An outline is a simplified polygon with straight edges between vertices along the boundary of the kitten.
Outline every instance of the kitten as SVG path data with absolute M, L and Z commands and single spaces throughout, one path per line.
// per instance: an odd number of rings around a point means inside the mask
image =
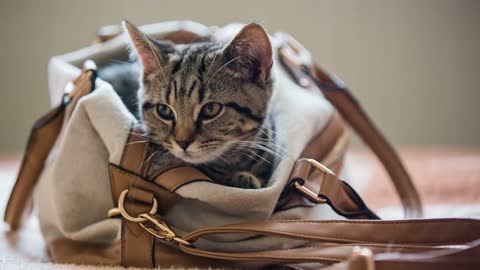
M 124 21 L 124 27 L 129 37 L 133 53 L 138 58 L 141 65 L 138 96 L 139 110 L 139 118 L 147 137 L 160 146 L 159 154 L 154 163 L 161 167 L 170 158 L 175 157 L 177 161 L 190 164 L 198 168 L 218 183 L 230 186 L 244 188 L 259 188 L 267 186 L 280 153 L 276 141 L 274 127 L 270 110 L 270 102 L 272 95 L 272 79 L 270 75 L 273 62 L 272 48 L 268 35 L 260 25 L 254 23 L 246 25 L 228 44 L 209 42 L 182 44 L 176 44 L 166 41 L 158 41 L 142 32 L 130 23 Z

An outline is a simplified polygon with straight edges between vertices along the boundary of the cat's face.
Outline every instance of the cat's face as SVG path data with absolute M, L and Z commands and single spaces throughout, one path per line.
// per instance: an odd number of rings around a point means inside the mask
M 166 148 L 175 156 L 187 162 L 197 164 L 224 158 L 228 150 L 235 145 L 245 145 L 258 132 L 266 117 L 272 92 L 271 80 L 269 75 L 272 64 L 272 49 L 267 35 L 261 26 L 254 24 L 247 25 L 229 44 L 201 43 L 182 45 L 155 41 L 142 33 L 127 22 L 125 26 L 143 68 L 139 97 L 141 109 L 142 123 L 149 137 Z

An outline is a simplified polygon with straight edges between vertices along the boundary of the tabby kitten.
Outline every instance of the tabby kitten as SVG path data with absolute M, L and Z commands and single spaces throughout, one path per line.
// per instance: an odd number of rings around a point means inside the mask
M 270 102 L 272 94 L 272 80 L 270 75 L 273 62 L 272 47 L 266 32 L 258 23 L 247 24 L 227 45 L 214 42 L 204 42 L 184 44 L 176 44 L 166 41 L 158 41 L 142 32 L 130 23 L 124 21 L 123 25 L 129 37 L 133 53 L 141 64 L 138 96 L 140 121 L 147 137 L 160 146 L 164 152 L 157 157 L 155 163 L 160 164 L 173 157 L 198 168 L 218 183 L 230 186 L 244 188 L 261 188 L 267 185 L 280 153 L 276 143 L 273 122 L 270 113 Z

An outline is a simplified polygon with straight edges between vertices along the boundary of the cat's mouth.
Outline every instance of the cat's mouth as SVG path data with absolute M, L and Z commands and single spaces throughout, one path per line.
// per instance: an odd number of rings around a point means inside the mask
M 223 145 L 215 147 L 210 147 L 201 149 L 194 145 L 185 149 L 182 148 L 175 144 L 173 144 L 173 147 L 169 148 L 170 153 L 175 156 L 175 157 L 184 161 L 191 164 L 203 164 L 209 162 L 215 161 L 216 160 L 223 155 L 225 151 L 229 148 L 228 145 Z
M 211 161 L 213 160 L 209 157 L 212 155 L 207 154 L 202 151 L 203 152 L 197 152 L 186 150 L 188 151 L 182 150 L 178 150 L 180 151 L 171 151 L 174 156 L 188 163 L 195 164 L 199 164 Z

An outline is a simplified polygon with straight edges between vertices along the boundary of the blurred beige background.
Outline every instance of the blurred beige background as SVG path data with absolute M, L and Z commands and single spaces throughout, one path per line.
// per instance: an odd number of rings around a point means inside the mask
M 117 23 L 126 18 L 137 24 L 151 23 L 164 20 L 187 19 L 210 25 L 222 25 L 233 21 L 248 22 L 254 20 L 262 22 L 270 31 L 280 30 L 289 32 L 311 50 L 318 61 L 339 75 L 354 91 L 367 110 L 391 139 L 397 145 L 448 145 L 472 147 L 480 146 L 480 10 L 480 1 L 411 0 L 405 1 L 376 0 L 352 1 L 129 1 L 97 1 L 91 0 L 73 1 L 51 0 L 36 1 L 0 0 L 0 152 L 12 153 L 22 151 L 31 125 L 36 118 L 48 109 L 47 76 L 47 62 L 51 56 L 75 50 L 86 46 L 94 39 L 97 26 Z

